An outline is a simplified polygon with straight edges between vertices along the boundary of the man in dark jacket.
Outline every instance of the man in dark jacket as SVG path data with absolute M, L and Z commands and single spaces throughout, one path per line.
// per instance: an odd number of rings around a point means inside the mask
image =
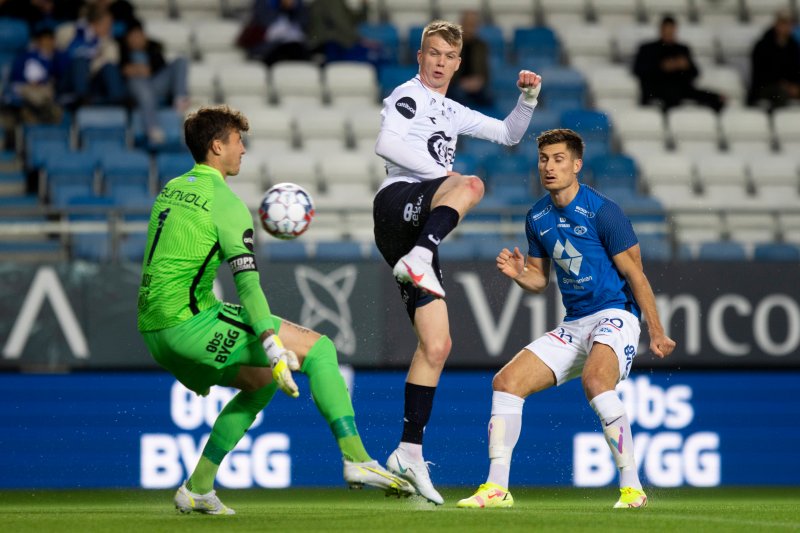
M 754 47 L 751 56 L 752 68 L 751 84 L 749 96 L 749 104 L 756 105 L 763 101 L 770 108 L 788 105 L 790 100 L 800 100 L 800 46 L 792 34 L 793 28 L 791 15 L 787 12 L 780 11 L 776 16 L 774 24 L 761 38 Z
M 642 105 L 657 103 L 667 109 L 678 105 L 684 100 L 691 100 L 718 111 L 723 107 L 724 101 L 721 95 L 696 88 L 694 84 L 699 72 L 693 60 L 689 47 L 676 41 L 677 21 L 668 15 L 663 17 L 660 27 L 660 35 L 658 40 L 644 44 L 639 48 L 634 65 L 634 73 L 640 80 Z

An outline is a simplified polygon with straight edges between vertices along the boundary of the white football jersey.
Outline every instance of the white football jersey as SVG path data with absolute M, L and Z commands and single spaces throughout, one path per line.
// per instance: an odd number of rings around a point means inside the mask
M 375 150 L 386 162 L 387 177 L 380 188 L 398 181 L 412 182 L 439 178 L 447 175 L 447 171 L 452 170 L 458 136 L 467 135 L 507 145 L 516 144 L 523 136 L 531 118 L 533 107 L 520 100 L 510 115 L 503 121 L 482 114 L 425 87 L 418 76 L 396 88 L 383 102 L 382 124 Z

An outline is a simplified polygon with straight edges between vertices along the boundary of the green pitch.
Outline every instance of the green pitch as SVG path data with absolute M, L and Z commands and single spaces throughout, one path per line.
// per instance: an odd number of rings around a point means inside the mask
M 650 504 L 645 510 L 611 510 L 617 496 L 615 489 L 534 488 L 513 490 L 516 505 L 513 509 L 464 510 L 454 507 L 457 500 L 470 494 L 469 489 L 451 489 L 442 491 L 447 503 L 439 508 L 415 499 L 402 500 L 391 499 L 374 490 L 352 491 L 345 489 L 221 490 L 220 495 L 224 502 L 236 510 L 238 515 L 227 517 L 178 514 L 172 506 L 172 491 L 116 490 L 82 490 L 54 491 L 36 490 L 0 491 L 0 527 L 5 532 L 134 532 L 277 531 L 291 533 L 303 531 L 390 532 L 411 531 L 508 533 L 514 531 L 595 531 L 686 532 L 717 531 L 721 532 L 800 531 L 800 487 L 783 488 L 648 489 Z

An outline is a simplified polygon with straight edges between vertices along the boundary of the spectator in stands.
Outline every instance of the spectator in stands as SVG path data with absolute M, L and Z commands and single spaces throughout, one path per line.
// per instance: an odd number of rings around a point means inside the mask
M 367 20 L 369 9 L 369 4 L 368 0 L 362 0 L 359 9 L 354 9 L 344 0 L 328 0 L 324 1 L 316 1 L 309 7 L 309 46 L 312 52 L 324 56 L 325 62 L 346 60 L 353 61 L 377 61 L 380 52 L 378 43 L 373 43 L 362 38 L 359 34 L 358 25 Z
M 189 103 L 187 85 L 188 64 L 186 58 L 178 57 L 169 62 L 165 60 L 161 44 L 148 38 L 140 22 L 135 20 L 129 26 L 120 47 L 120 61 L 122 73 L 126 80 L 128 90 L 141 111 L 149 143 L 154 146 L 164 142 L 165 134 L 158 124 L 157 111 L 160 105 L 171 103 L 180 114 L 187 110 Z
M 241 47 L 247 49 L 249 56 L 262 60 L 269 66 L 283 60 L 299 60 L 306 61 L 312 59 L 307 40 L 309 13 L 302 0 L 255 0 L 252 10 L 251 20 L 245 27 L 237 42 Z
M 661 21 L 659 39 L 642 45 L 637 52 L 633 69 L 635 75 L 639 78 L 641 89 L 641 105 L 656 103 L 666 109 L 679 105 L 684 100 L 691 100 L 718 111 L 724 106 L 724 98 L 720 94 L 699 89 L 694 84 L 700 72 L 693 60 L 689 47 L 677 41 L 677 23 L 675 18 L 666 14 Z
M 790 13 L 781 11 L 776 14 L 774 23 L 754 46 L 751 56 L 751 85 L 749 95 L 749 103 L 754 106 L 764 101 L 769 108 L 785 106 L 792 101 L 800 101 L 800 45 L 793 35 L 793 21 Z
M 124 104 L 126 96 L 125 84 L 119 68 L 119 47 L 112 34 L 113 18 L 109 11 L 103 7 L 95 4 L 87 5 L 86 14 L 75 26 L 69 29 L 69 34 L 65 36 L 69 43 L 66 49 L 69 60 L 69 65 L 63 89 L 62 101 L 67 105 L 76 106 L 87 104 Z
M 43 22 L 36 26 L 28 49 L 17 56 L 12 63 L 9 81 L 3 96 L 4 105 L 19 111 L 21 120 L 26 123 L 56 123 L 61 121 L 62 111 L 55 98 L 56 81 L 63 69 L 63 59 L 55 47 L 54 28 L 49 24 Z
M 461 65 L 455 73 L 448 97 L 468 107 L 479 109 L 490 108 L 493 104 L 489 91 L 490 66 L 489 61 L 489 49 L 487 43 L 479 37 L 480 15 L 476 10 L 467 10 L 462 14 L 461 23 L 463 34 L 463 46 L 461 52 Z

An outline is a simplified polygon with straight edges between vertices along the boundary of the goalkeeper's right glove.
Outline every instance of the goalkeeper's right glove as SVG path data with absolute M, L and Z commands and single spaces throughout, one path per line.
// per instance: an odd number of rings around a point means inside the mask
M 271 364 L 273 379 L 281 390 L 288 395 L 294 398 L 299 397 L 299 390 L 292 376 L 292 372 L 300 369 L 298 358 L 294 352 L 285 348 L 277 335 L 273 334 L 266 338 L 262 344 Z

